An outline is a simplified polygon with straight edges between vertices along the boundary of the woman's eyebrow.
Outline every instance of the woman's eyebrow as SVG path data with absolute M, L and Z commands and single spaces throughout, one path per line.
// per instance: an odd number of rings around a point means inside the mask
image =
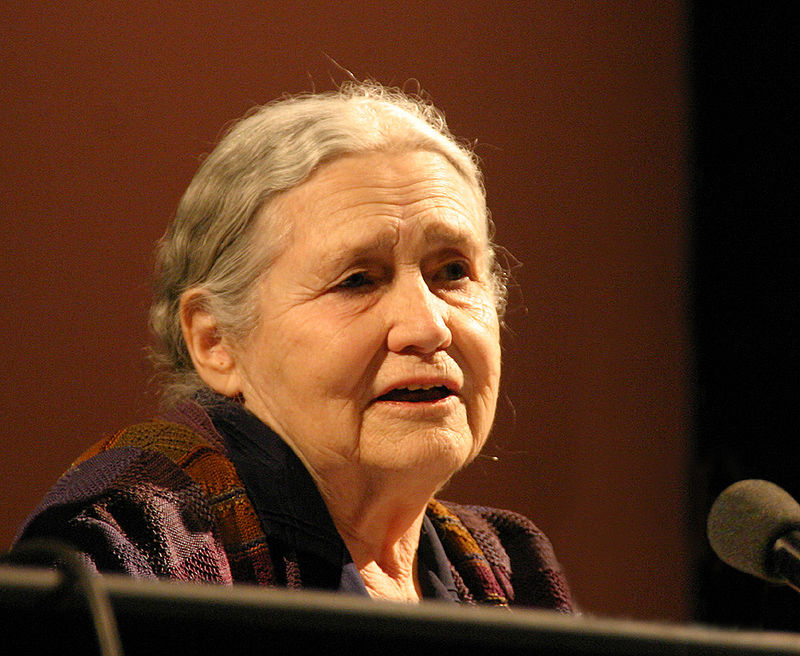
M 366 234 L 345 242 L 341 242 L 337 247 L 331 248 L 329 253 L 324 254 L 319 258 L 320 267 L 329 270 L 339 269 L 377 253 L 385 253 L 390 251 L 397 245 L 398 235 L 395 230 L 387 230 L 374 234 Z M 423 226 L 423 235 L 427 244 L 437 247 L 471 249 L 480 248 L 483 242 L 472 227 L 467 227 L 458 223 L 442 223 L 438 222 Z
M 475 247 L 480 246 L 483 241 L 478 235 L 472 226 L 468 228 L 458 223 L 435 223 L 424 227 L 423 232 L 426 241 L 432 245 L 455 247 L 462 246 Z
M 374 253 L 391 251 L 397 243 L 398 237 L 396 231 L 387 232 L 358 237 L 353 240 L 341 244 L 339 248 L 332 249 L 331 254 L 323 255 L 320 259 L 321 267 L 335 269 L 365 258 L 369 255 Z

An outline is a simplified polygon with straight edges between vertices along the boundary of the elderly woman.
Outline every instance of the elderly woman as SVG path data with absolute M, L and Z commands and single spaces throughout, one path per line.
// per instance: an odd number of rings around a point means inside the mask
M 290 98 L 265 106 L 234 126 L 200 167 L 158 249 L 156 295 L 151 314 L 160 365 L 170 374 L 165 384 L 166 412 L 161 420 L 129 427 L 89 449 L 61 478 L 23 528 L 20 538 L 55 537 L 76 547 L 97 570 L 145 577 L 335 590 L 406 602 L 435 598 L 467 603 L 514 604 L 571 610 L 567 588 L 546 538 L 526 519 L 512 512 L 436 501 L 433 495 L 482 449 L 492 426 L 500 378 L 499 310 L 503 302 L 503 278 L 494 259 L 481 176 L 472 153 L 454 139 L 434 107 L 376 85 L 351 84 L 336 92 Z

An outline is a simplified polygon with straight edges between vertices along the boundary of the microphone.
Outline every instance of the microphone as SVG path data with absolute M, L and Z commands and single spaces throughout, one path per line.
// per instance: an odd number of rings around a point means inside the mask
M 800 592 L 800 504 L 782 488 L 768 481 L 751 479 L 736 482 L 722 492 L 712 506 L 707 523 L 707 534 L 712 548 L 722 561 L 741 571 L 774 583 L 788 584 Z

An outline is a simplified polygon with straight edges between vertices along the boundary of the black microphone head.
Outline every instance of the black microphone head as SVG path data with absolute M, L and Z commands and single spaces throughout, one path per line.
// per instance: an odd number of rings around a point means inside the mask
M 780 536 L 790 531 L 800 529 L 800 506 L 795 499 L 780 487 L 767 481 L 750 479 L 737 482 L 723 491 L 714 503 L 709 514 L 707 525 L 707 533 L 711 546 L 720 559 L 733 567 L 749 574 L 775 582 L 783 582 L 783 578 L 778 578 L 770 563 L 773 544 Z

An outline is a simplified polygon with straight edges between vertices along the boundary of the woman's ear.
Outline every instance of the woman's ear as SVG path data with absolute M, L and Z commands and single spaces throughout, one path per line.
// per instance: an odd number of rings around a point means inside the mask
M 180 317 L 183 336 L 196 371 L 203 381 L 213 390 L 225 396 L 234 397 L 241 393 L 241 382 L 232 347 L 229 341 L 219 330 L 216 319 L 208 309 L 207 294 L 203 289 L 190 289 L 182 295 L 180 302 Z

